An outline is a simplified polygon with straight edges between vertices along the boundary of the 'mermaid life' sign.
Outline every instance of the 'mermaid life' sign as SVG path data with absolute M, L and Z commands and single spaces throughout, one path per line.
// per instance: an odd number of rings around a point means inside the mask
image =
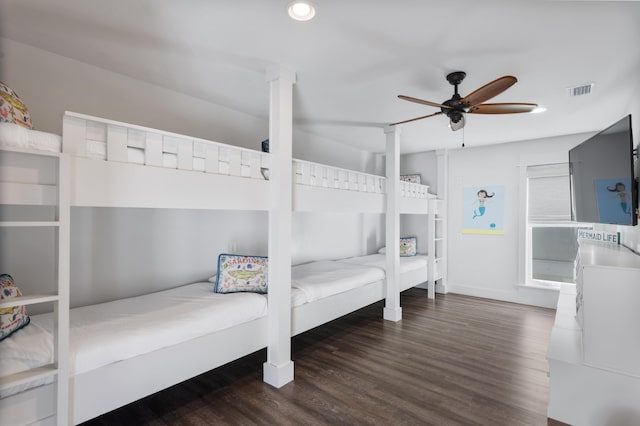
M 597 231 L 578 229 L 578 240 L 583 240 L 598 241 L 613 244 L 619 245 L 621 243 L 620 238 L 620 232 L 615 232 Z

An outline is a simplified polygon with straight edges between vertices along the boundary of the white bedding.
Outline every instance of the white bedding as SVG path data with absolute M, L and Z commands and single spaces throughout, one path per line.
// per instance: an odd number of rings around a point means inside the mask
M 30 150 L 36 150 L 60 153 L 62 148 L 61 136 L 55 134 L 29 129 L 23 126 L 12 123 L 1 122 L 0 125 L 0 146 L 5 147 L 16 148 Z
M 267 299 L 263 295 L 251 293 L 219 294 L 213 293 L 211 282 L 201 282 L 147 295 L 73 309 L 70 312 L 70 375 L 79 374 L 105 365 L 189 340 L 265 316 L 267 312 Z M 0 375 L 6 375 L 51 363 L 53 359 L 52 314 L 31 316 L 32 323 L 0 343 Z M 22 390 L 13 388 L 0 395 L 4 396 Z M 33 382 L 24 388 L 33 387 Z
M 338 261 L 340 262 L 379 267 L 386 271 L 386 254 L 372 254 L 370 255 L 341 259 Z M 400 273 L 404 273 L 427 267 L 428 265 L 428 255 L 415 255 L 417 256 L 400 257 Z
M 292 267 L 292 303 L 294 307 L 304 303 L 308 303 L 362 286 L 385 278 L 384 270 L 377 267 L 334 261 L 317 261 Z

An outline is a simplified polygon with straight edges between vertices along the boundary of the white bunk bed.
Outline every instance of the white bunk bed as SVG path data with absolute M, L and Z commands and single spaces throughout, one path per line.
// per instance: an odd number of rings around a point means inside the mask
M 292 336 L 384 299 L 387 291 L 386 268 L 386 255 L 374 254 L 366 256 L 335 261 L 323 261 L 294 266 L 292 270 Z M 385 196 L 386 181 L 385 177 L 294 159 L 293 164 L 294 176 L 293 207 L 295 211 L 312 212 L 348 212 L 385 214 L 386 210 Z M 429 186 L 406 182 L 399 182 L 400 194 L 400 213 L 429 215 L 429 203 L 436 197 L 428 192 Z M 427 273 L 429 260 L 427 256 L 400 258 L 400 281 L 397 293 L 428 281 Z M 302 289 L 312 289 L 325 297 L 305 298 Z
M 20 171 L 16 179 L 13 170 L 1 179 L 2 204 L 48 205 L 69 198 L 68 206 L 95 207 L 270 210 L 269 183 L 262 174 L 271 167 L 269 154 L 67 111 L 64 117 L 62 142 L 35 132 L 3 125 L 0 129 L 0 149 L 22 155 L 48 155 L 61 159 L 61 185 L 56 188 L 47 183 L 22 179 L 33 174 Z M 271 328 L 267 316 L 246 318 L 223 329 L 207 331 L 201 335 L 87 370 L 59 369 L 59 377 L 69 376 L 69 391 L 57 384 L 44 384 L 0 399 L 0 415 L 16 423 L 57 421 L 52 415 L 58 411 L 57 423 L 79 423 L 267 346 Z M 318 272 L 334 289 L 316 298 L 301 298 L 298 290 L 292 293 L 291 335 L 295 335 L 388 297 L 389 293 L 382 254 L 360 259 L 320 262 L 293 268 L 292 282 L 301 283 Z M 332 211 L 385 213 L 385 177 L 378 176 L 296 160 L 291 165 L 295 172 L 291 206 L 296 211 Z M 399 182 L 400 213 L 428 214 L 430 201 L 434 199 L 425 185 Z M 405 261 L 400 261 L 401 283 L 393 290 L 399 292 L 427 280 L 427 265 L 402 271 Z M 63 349 L 69 338 L 68 310 L 53 333 Z M 32 381 L 10 375 L 0 382 L 0 389 L 8 390 Z M 58 297 L 68 309 L 68 264 Z M 59 219 L 67 233 L 70 218 L 68 212 Z M 340 273 L 349 283 L 344 286 L 336 286 Z M 69 182 L 68 192 L 57 193 L 65 181 Z M 61 261 L 68 260 L 68 241 Z M 181 362 L 188 352 L 190 362 Z M 57 409 L 54 394 L 59 394 Z M 72 324 L 77 313 L 71 312 Z
M 69 229 L 69 206 L 269 210 L 268 183 L 261 174 L 261 169 L 269 166 L 269 154 L 170 133 L 74 113 L 65 113 L 62 145 L 61 138 L 3 123 L 0 127 L 0 144 L 4 158 L 20 164 L 3 164 L 0 175 L 1 203 L 8 205 L 42 206 L 61 204 L 61 216 L 56 221 L 20 223 L 16 221 L 3 222 L 1 226 L 61 226 L 62 239 Z M 29 295 L 20 299 L 28 304 L 50 300 L 59 305 L 55 312 L 63 316 L 57 319 L 58 327 L 51 328 L 51 315 L 34 316 L 34 322 L 9 338 L 13 343 L 45 329 L 53 331 L 53 339 L 45 345 L 64 351 L 42 367 L 30 365 L 19 367 L 3 365 L 0 388 L 5 396 L 0 401 L 0 419 L 3 424 L 54 424 L 79 423 L 266 347 L 268 340 L 265 296 L 241 293 L 240 298 L 258 300 L 257 308 L 240 310 L 249 314 L 221 327 L 209 328 L 197 336 L 177 337 L 174 344 L 146 349 L 110 362 L 80 368 L 74 363 L 65 367 L 67 341 L 71 340 L 71 348 L 82 347 L 79 330 L 67 326 L 70 315 L 72 327 L 78 321 L 90 329 L 105 326 L 89 322 L 88 326 L 80 318 L 89 318 L 107 307 L 126 312 L 123 306 L 142 306 L 139 300 L 126 299 L 108 304 L 69 310 L 68 277 L 68 242 L 60 247 L 61 267 L 66 273 L 59 285 L 59 294 L 41 296 Z M 57 185 L 41 179 L 40 161 L 30 162 L 23 159 L 42 156 L 60 159 L 60 178 Z M 238 297 L 214 296 L 215 304 Z M 47 383 L 55 376 L 69 378 L 67 391 L 65 380 Z M 74 352 L 70 358 L 74 360 L 86 359 L 82 352 Z M 65 212 L 59 192 L 70 200 Z M 163 314 L 175 314 L 175 306 L 167 306 Z M 235 191 L 242 191 L 244 197 L 237 197 Z M 188 291 L 184 286 L 179 292 Z

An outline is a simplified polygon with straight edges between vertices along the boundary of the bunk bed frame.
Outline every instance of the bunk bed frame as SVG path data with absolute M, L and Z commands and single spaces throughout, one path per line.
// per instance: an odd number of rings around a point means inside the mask
M 283 280 L 288 288 L 277 285 L 281 272 L 291 268 L 289 251 L 288 262 L 274 252 L 270 236 L 270 275 L 270 283 L 268 316 L 205 336 L 70 377 L 66 388 L 65 379 L 0 399 L 0 412 L 13 423 L 77 424 L 266 347 L 265 380 L 278 388 L 293 378 L 293 367 L 290 358 L 290 337 L 386 298 L 385 318 L 398 321 L 399 292 L 428 280 L 422 271 L 400 275 L 398 265 L 398 226 L 390 231 L 389 220 L 396 220 L 400 213 L 429 214 L 430 204 L 435 198 L 426 186 L 399 181 L 399 158 L 398 154 L 387 155 L 387 178 L 298 160 L 290 161 L 290 146 L 287 154 L 269 154 L 67 111 L 64 116 L 62 154 L 54 154 L 61 159 L 59 187 L 62 200 L 68 198 L 67 212 L 60 218 L 66 233 L 69 227 L 69 206 L 251 210 L 265 210 L 274 215 L 274 198 L 269 186 L 288 176 L 294 180 L 292 193 L 288 194 L 291 211 L 337 211 L 387 213 L 387 257 L 386 279 L 293 308 L 288 314 L 277 306 L 291 306 L 289 280 Z M 60 286 L 61 307 L 68 309 L 68 264 Z M 59 323 L 60 346 L 68 345 L 68 312 Z M 271 105 L 271 114 L 287 114 L 288 95 Z M 53 373 L 61 377 L 68 377 L 67 368 L 59 357 Z M 275 135 L 286 139 L 291 137 L 290 123 L 274 125 L 285 128 Z M 0 387 L 17 383 L 18 378 L 10 377 L 0 380 Z M 399 145 L 398 132 L 387 138 L 387 145 Z M 271 169 L 271 182 L 263 177 L 264 169 Z M 7 150 L 29 154 L 33 151 L 12 148 Z M 430 282 L 429 297 L 433 298 L 435 289 Z M 2 203 L 11 204 L 18 200 L 2 199 Z M 189 362 L 183 362 L 185 353 L 189 353 Z M 68 251 L 61 259 L 68 262 Z M 244 197 L 234 196 L 239 189 Z M 24 204 L 37 204 L 32 199 Z M 435 260 L 431 255 L 429 268 Z

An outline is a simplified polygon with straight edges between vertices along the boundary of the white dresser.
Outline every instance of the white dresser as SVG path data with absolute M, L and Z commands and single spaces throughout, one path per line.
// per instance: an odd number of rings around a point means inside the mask
M 548 417 L 573 425 L 640 425 L 640 256 L 634 254 L 624 247 L 593 242 L 581 242 L 576 263 L 576 285 L 563 284 L 560 293 L 555 321 L 547 355 L 550 373 L 550 395 L 548 411 Z

